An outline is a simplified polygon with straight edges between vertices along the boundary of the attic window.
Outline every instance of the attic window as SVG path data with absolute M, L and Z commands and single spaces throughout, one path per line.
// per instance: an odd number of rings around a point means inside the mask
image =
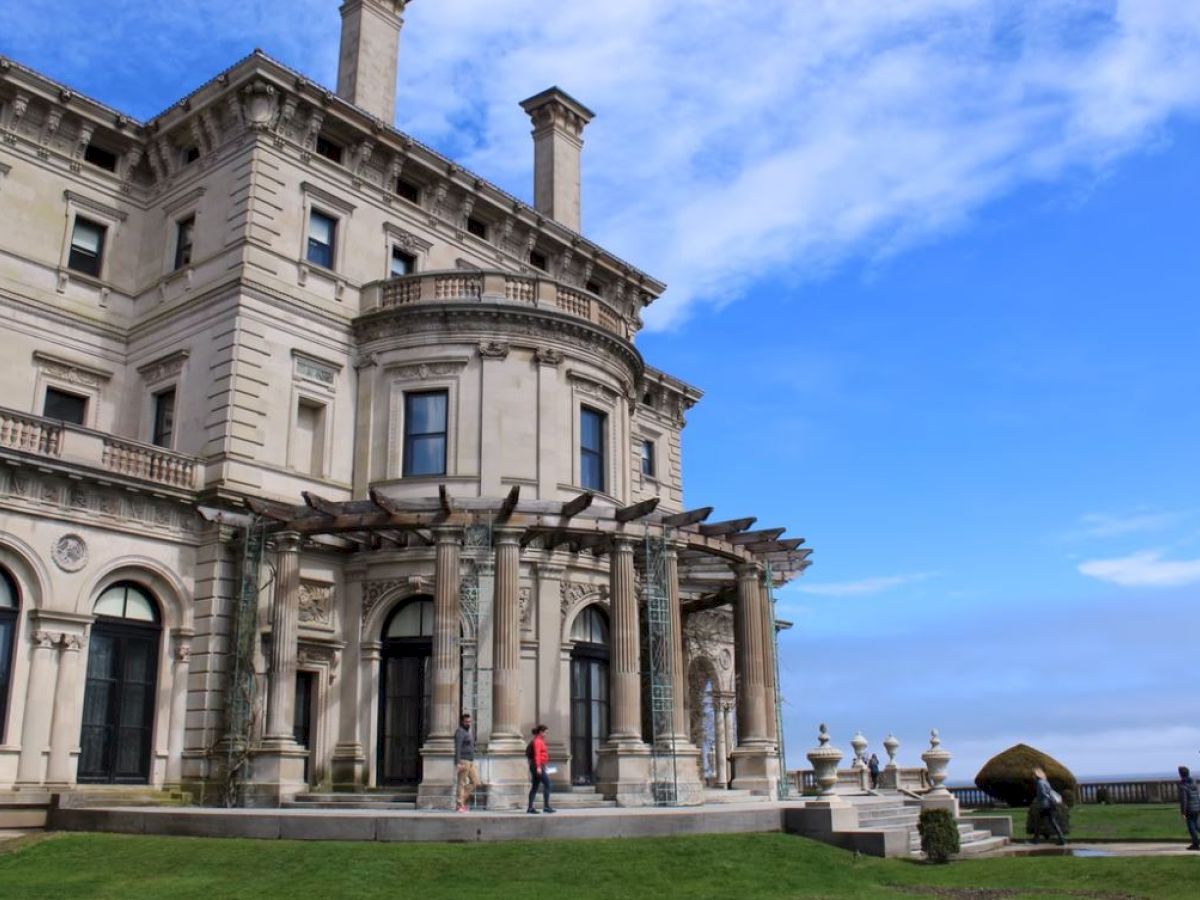
M 200 151 L 198 147 L 194 146 L 186 147 L 182 152 L 182 160 L 184 165 L 187 165 L 199 159 Z
M 535 250 L 530 252 L 529 261 L 530 265 L 543 271 L 548 271 L 548 266 L 547 257 L 541 252 Z
M 399 178 L 396 183 L 395 192 L 403 199 L 414 204 L 419 204 L 420 196 L 420 188 L 414 183 L 403 178 Z
M 488 232 L 487 224 L 478 218 L 472 217 L 468 217 L 466 223 L 466 228 L 467 232 L 482 239 L 486 240 Z
M 84 152 L 84 160 L 90 164 L 109 171 L 115 172 L 117 165 L 117 158 L 116 154 L 92 144 L 88 144 Z
M 319 135 L 316 142 L 316 153 L 336 163 L 341 163 L 343 156 L 343 147 L 339 144 L 333 141 L 324 135 Z
M 585 289 L 591 293 L 598 295 L 602 294 L 601 287 L 599 283 L 593 280 L 589 280 L 585 285 Z

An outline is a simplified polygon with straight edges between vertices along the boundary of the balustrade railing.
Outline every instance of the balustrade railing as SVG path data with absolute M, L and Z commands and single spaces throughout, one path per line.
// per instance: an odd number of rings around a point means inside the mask
M 1145 804 L 1177 802 L 1178 796 L 1177 782 L 1172 780 L 1089 782 L 1077 784 L 1075 802 L 1085 804 L 1108 803 L 1118 804 L 1135 803 Z M 992 808 L 1002 805 L 990 795 L 975 787 L 950 787 L 950 792 L 959 799 L 961 806 L 972 808 Z
M 181 488 L 189 489 L 194 486 L 195 474 L 195 463 L 193 459 L 162 449 L 105 437 L 102 462 L 105 468 L 120 474 Z
M 62 426 L 50 420 L 29 416 L 6 410 L 0 410 L 0 447 L 18 450 L 44 456 L 56 457 L 60 455 Z

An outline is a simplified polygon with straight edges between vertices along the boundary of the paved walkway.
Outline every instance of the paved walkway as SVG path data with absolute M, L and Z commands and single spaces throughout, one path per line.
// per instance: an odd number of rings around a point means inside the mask
M 1178 842 L 1072 842 L 1064 847 L 1048 844 L 1031 845 L 1027 843 L 1010 845 L 1003 851 L 1009 855 L 1034 856 L 1042 855 L 1049 856 L 1068 855 L 1082 857 L 1177 856 L 1192 856 L 1200 860 L 1200 851 L 1188 851 L 1186 839 Z

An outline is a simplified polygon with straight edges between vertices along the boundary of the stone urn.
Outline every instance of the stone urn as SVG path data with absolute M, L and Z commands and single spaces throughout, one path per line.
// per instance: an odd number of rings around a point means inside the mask
M 920 755 L 925 763 L 932 787 L 928 793 L 933 796 L 949 796 L 949 791 L 943 784 L 946 779 L 948 765 L 952 757 L 950 752 L 942 748 L 937 728 L 931 730 L 930 748 Z
M 829 744 L 830 737 L 824 723 L 819 726 L 818 746 L 809 751 L 806 755 L 813 768 L 815 779 L 820 790 L 819 799 L 833 799 L 836 795 L 834 790 L 838 779 L 838 765 L 843 756 L 842 752 Z
M 852 764 L 852 769 L 860 769 L 866 766 L 865 754 L 869 742 L 859 729 L 850 742 L 854 752 L 854 760 Z
M 896 753 L 900 745 L 899 740 L 890 732 L 883 742 L 883 746 L 888 756 L 887 768 L 892 769 L 896 768 Z

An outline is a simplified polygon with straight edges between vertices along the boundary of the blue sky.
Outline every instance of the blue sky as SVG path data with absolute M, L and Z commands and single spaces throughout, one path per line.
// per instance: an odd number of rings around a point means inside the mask
M 968 780 L 987 757 L 1020 739 L 1053 753 L 1080 774 L 1168 771 L 1200 750 L 1194 615 L 1200 596 L 1200 370 L 1197 366 L 1200 268 L 1200 3 L 1195 0 L 911 0 L 905 3 L 762 0 L 751 7 L 712 0 L 612 0 L 604 4 L 534 0 L 443 0 L 412 4 L 402 38 L 398 125 L 520 196 L 530 196 L 532 149 L 519 100 L 556 82 L 599 113 L 585 135 L 584 231 L 672 286 L 650 312 L 639 346 L 650 361 L 706 390 L 686 429 L 686 487 L 691 505 L 716 504 L 718 518 L 751 514 L 809 539 L 815 566 L 778 594 L 780 615 L 796 623 L 782 641 L 789 761 L 798 766 L 823 720 L 843 750 L 857 728 L 877 745 L 890 729 L 902 740 L 901 761 L 913 765 L 933 725 L 955 756 L 950 776 Z M 328 85 L 336 79 L 337 0 L 93 4 L 62 0 L 53 20 L 31 5 L 7 4 L 0 51 L 140 118 L 151 116 L 256 46 Z

